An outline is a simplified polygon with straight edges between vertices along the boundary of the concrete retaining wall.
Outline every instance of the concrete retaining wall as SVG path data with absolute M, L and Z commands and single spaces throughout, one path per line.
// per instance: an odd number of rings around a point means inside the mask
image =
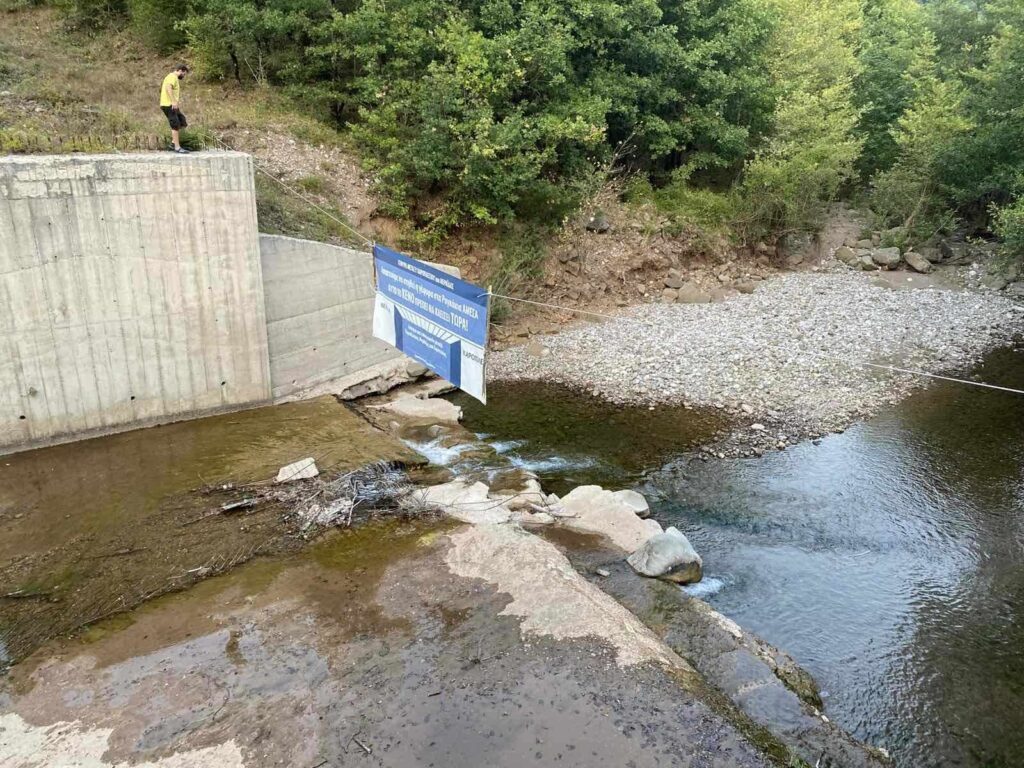
M 165 154 L 9 157 L 0 160 L 0 450 L 173 419 L 265 401 L 272 395 L 251 159 L 239 153 L 206 152 L 184 157 Z
M 372 337 L 372 315 L 374 298 L 372 257 L 367 253 L 321 243 L 279 236 L 259 235 L 264 285 L 272 391 L 275 399 L 288 397 L 386 362 L 405 358 L 392 347 Z

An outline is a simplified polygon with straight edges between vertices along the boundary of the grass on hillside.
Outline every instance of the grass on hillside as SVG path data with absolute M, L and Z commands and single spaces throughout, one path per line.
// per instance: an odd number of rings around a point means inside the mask
M 156 55 L 139 44 L 127 30 L 109 30 L 97 35 L 67 32 L 59 13 L 51 8 L 26 8 L 0 13 L 0 152 L 47 152 L 161 149 L 169 144 L 169 129 L 158 105 L 160 82 L 179 58 Z M 285 97 L 270 88 L 244 89 L 233 83 L 202 82 L 189 78 L 183 87 L 183 110 L 195 128 L 184 131 L 184 137 L 195 145 L 208 144 L 207 132 L 233 128 L 258 130 L 272 124 L 276 129 L 319 144 L 339 144 L 342 134 L 296 110 Z
M 68 31 L 59 12 L 52 8 L 24 6 L 0 12 L 0 154 L 133 151 L 163 150 L 170 145 L 170 131 L 158 104 L 160 82 L 180 58 L 158 55 L 141 45 L 128 30 L 111 29 L 92 35 Z M 189 77 L 184 83 L 182 106 L 191 126 L 182 133 L 182 144 L 190 149 L 220 148 L 217 136 L 223 132 L 271 132 L 316 146 L 345 147 L 344 135 L 298 109 L 274 88 L 243 88 L 234 83 L 204 82 Z M 351 232 L 258 172 L 256 176 L 257 204 L 261 231 L 343 244 L 355 244 Z M 348 222 L 323 177 L 305 176 L 295 185 L 335 218 Z

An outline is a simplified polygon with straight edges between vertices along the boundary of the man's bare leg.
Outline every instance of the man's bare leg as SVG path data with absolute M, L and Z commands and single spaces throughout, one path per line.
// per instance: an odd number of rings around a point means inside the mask
M 178 129 L 172 129 L 171 133 L 172 139 L 172 143 L 175 150 L 180 149 L 180 138 Z

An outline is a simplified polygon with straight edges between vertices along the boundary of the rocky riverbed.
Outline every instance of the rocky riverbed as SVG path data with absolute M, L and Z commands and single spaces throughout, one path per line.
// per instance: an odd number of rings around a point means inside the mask
M 894 290 L 896 272 L 883 284 L 868 275 L 847 272 L 790 273 L 757 284 L 753 291 L 714 304 L 650 304 L 632 308 L 613 320 L 576 327 L 491 356 L 489 375 L 496 380 L 547 380 L 583 389 L 618 403 L 650 405 L 677 403 L 722 409 L 734 415 L 735 430 L 711 450 L 723 454 L 753 454 L 838 430 L 900 399 L 930 380 L 873 366 L 895 366 L 933 373 L 954 373 L 977 361 L 986 351 L 1009 344 L 1024 331 L 1024 305 L 994 293 L 957 290 Z

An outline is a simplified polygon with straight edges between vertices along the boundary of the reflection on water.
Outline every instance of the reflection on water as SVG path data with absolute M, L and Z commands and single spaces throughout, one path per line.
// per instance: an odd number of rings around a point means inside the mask
M 889 748 L 900 767 L 959 766 L 994 768 L 1024 765 L 1024 396 L 943 383 L 890 412 L 815 446 L 809 443 L 756 460 L 702 461 L 649 451 L 636 461 L 624 460 L 624 447 L 641 442 L 649 423 L 617 420 L 614 433 L 584 445 L 606 474 L 589 480 L 614 483 L 645 465 L 649 470 L 640 487 L 652 500 L 656 518 L 683 529 L 703 556 L 709 576 L 698 595 L 735 620 L 790 652 L 815 675 L 827 695 L 825 711 L 860 738 Z M 1024 389 L 1024 353 L 1005 351 L 992 355 L 978 372 L 985 381 Z M 537 455 L 552 447 L 542 422 L 506 430 L 492 417 L 485 429 L 499 439 L 529 439 L 526 449 Z M 603 413 L 588 427 L 593 433 L 609 427 Z M 532 397 L 543 401 L 546 388 L 536 387 Z

